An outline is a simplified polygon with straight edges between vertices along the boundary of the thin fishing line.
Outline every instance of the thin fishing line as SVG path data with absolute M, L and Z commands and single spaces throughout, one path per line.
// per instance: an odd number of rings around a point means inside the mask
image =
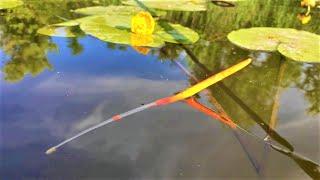
M 77 138 L 92 131 L 108 124 L 121 119 L 128 116 L 139 112 L 152 107 L 156 106 L 156 103 L 154 102 L 147 104 L 134 109 L 128 111 L 114 116 L 94 126 L 82 131 L 79 133 L 69 138 L 55 146 L 49 149 L 46 153 L 49 154 L 55 151 L 56 151 L 56 149 Z

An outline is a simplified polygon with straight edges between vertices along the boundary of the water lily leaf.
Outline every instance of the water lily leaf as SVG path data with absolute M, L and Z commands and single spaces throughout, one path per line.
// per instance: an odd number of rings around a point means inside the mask
M 0 0 L 0 10 L 3 9 L 8 9 L 15 8 L 15 7 L 23 5 L 23 1 L 21 0 Z
M 114 43 L 131 45 L 134 46 L 161 47 L 164 43 L 165 42 L 158 37 L 153 35 L 149 36 L 140 36 L 136 34 L 130 32 L 130 29 L 120 29 L 115 27 L 109 26 L 106 22 L 106 18 L 104 17 L 96 17 L 96 18 L 89 21 L 86 21 L 80 24 L 80 28 L 86 33 L 95 37 L 101 40 Z
M 82 8 L 74 10 L 71 11 L 73 12 L 84 15 L 133 15 L 139 12 L 140 11 L 142 11 L 142 9 L 138 7 L 126 6 L 114 6 L 110 5 L 112 6 L 97 6 Z
M 130 0 L 122 2 L 127 5 L 136 6 L 144 8 L 145 7 L 164 10 L 185 11 L 204 11 L 207 9 L 206 4 L 207 1 L 205 0 Z
M 70 27 L 57 27 L 51 26 L 48 26 L 38 29 L 37 33 L 44 35 L 50 36 L 61 37 L 77 37 L 75 36 L 77 35 L 72 32 Z
M 154 34 L 158 36 L 162 39 L 167 42 L 175 43 L 190 44 L 195 43 L 197 40 L 198 42 L 199 37 L 198 33 L 186 27 L 182 26 L 178 24 L 173 24 L 162 21 L 159 21 L 157 26 L 158 28 L 155 32 Z
M 130 32 L 131 17 L 125 16 L 118 16 L 114 17 L 108 16 L 100 16 L 88 21 L 86 21 L 80 24 L 80 28 L 86 33 L 104 41 L 122 44 L 129 44 L 133 46 L 137 46 L 158 47 L 162 46 L 166 42 L 179 43 L 188 44 L 196 42 L 199 38 L 199 35 L 197 33 L 190 29 L 177 24 L 172 24 L 165 22 L 160 22 L 156 25 L 155 32 L 150 35 L 141 35 Z M 117 19 L 115 21 L 111 19 Z
M 61 23 L 51 25 L 54 26 L 77 26 L 81 24 L 82 23 L 87 22 L 94 21 L 98 18 L 101 24 L 103 24 L 107 25 L 111 27 L 116 27 L 120 29 L 130 29 L 130 25 L 132 16 L 128 16 L 112 15 L 93 15 L 95 16 L 90 16 L 82 18 L 76 19 Z
M 271 51 L 278 51 L 285 56 L 293 60 L 305 62 L 320 62 L 320 52 L 319 47 L 320 37 L 319 35 L 304 31 L 299 31 L 294 29 L 284 28 L 276 28 L 260 27 L 255 28 L 242 29 L 232 32 L 228 34 L 228 39 L 234 44 L 244 48 L 252 50 Z
M 97 17 L 99 16 L 89 16 L 87 17 L 80 18 L 72 20 L 71 20 L 64 22 L 51 25 L 54 26 L 63 26 L 67 27 L 76 26 L 80 25 L 81 23 L 92 19 Z

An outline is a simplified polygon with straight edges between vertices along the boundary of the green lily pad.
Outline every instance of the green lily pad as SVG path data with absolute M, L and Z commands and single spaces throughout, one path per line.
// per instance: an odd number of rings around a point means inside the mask
M 109 5 L 111 6 L 97 6 L 82 8 L 74 10 L 73 11 L 73 12 L 84 15 L 116 15 L 131 16 L 136 14 L 141 11 L 145 11 L 143 9 L 139 7 L 129 6 L 115 6 Z M 164 15 L 167 14 L 163 11 L 157 11 L 157 14 L 160 15 Z
M 142 10 L 142 9 L 138 7 L 124 6 L 92 6 L 94 7 L 79 8 L 81 9 L 72 10 L 73 12 L 84 15 L 109 15 L 107 14 L 113 15 L 117 14 L 118 15 L 133 15 L 137 13 Z
M 48 26 L 38 29 L 37 33 L 44 35 L 50 36 L 61 37 L 77 37 L 75 36 L 77 35 L 72 32 L 70 27 L 57 27 L 51 26 Z
M 205 11 L 207 8 L 207 1 L 205 0 L 130 0 L 122 2 L 127 5 L 136 6 L 144 8 L 145 7 L 163 10 L 185 11 Z
M 67 21 L 62 23 L 54 24 L 51 26 L 64 26 L 68 27 L 71 26 L 77 26 L 84 22 L 94 21 L 94 19 L 98 18 L 100 19 L 102 24 L 105 24 L 109 26 L 114 27 L 125 29 L 130 29 L 131 20 L 132 16 L 116 15 L 92 15 L 94 16 L 89 16 L 72 20 Z
M 158 36 L 163 40 L 167 42 L 176 43 L 187 44 L 191 44 L 196 42 L 197 40 L 198 42 L 199 37 L 198 33 L 188 28 L 178 24 L 173 24 L 161 21 L 163 22 L 157 22 L 157 28 L 154 34 Z
M 124 44 L 137 46 L 158 47 L 162 46 L 165 42 L 158 37 L 156 36 L 151 36 L 151 40 L 148 40 L 135 43 L 133 39 L 138 39 L 139 42 L 140 38 L 135 38 L 135 34 L 126 29 L 121 29 L 109 26 L 106 22 L 106 21 L 105 17 L 95 17 L 97 18 L 90 20 L 92 21 L 86 21 L 82 23 L 81 22 L 80 28 L 86 33 L 99 39 L 104 41 L 109 42 L 120 44 Z
M 166 42 L 189 44 L 196 42 L 199 38 L 199 35 L 197 33 L 190 29 L 177 24 L 172 24 L 165 22 L 161 22 L 157 23 L 155 30 L 151 37 L 152 41 L 148 40 L 145 36 L 141 36 L 141 42 L 139 43 L 139 38 L 136 38 L 136 34 L 130 32 L 130 21 L 127 20 L 128 16 L 123 17 L 121 16 L 117 16 L 117 21 L 109 21 L 110 16 L 100 16 L 88 21 L 81 23 L 80 27 L 84 32 L 97 38 L 104 41 L 122 44 L 131 44 L 129 45 L 140 44 L 139 46 L 156 47 L 160 47 Z
M 23 5 L 23 1 L 21 0 L 0 0 L 0 10 L 3 9 L 9 9 L 17 7 Z
M 81 23 L 92 19 L 98 17 L 96 16 L 89 16 L 81 18 L 71 20 L 64 22 L 51 25 L 54 26 L 63 26 L 67 27 L 76 26 L 80 25 Z
M 293 60 L 305 62 L 320 62 L 320 37 L 319 35 L 304 31 L 299 31 L 294 29 L 284 28 L 276 28 L 260 27 L 255 28 L 242 29 L 232 32 L 228 34 L 228 39 L 233 43 L 238 46 L 248 49 L 252 50 L 271 51 L 278 51 L 285 56 Z

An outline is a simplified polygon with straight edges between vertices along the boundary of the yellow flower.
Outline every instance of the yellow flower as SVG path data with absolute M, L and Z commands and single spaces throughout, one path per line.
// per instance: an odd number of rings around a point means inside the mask
M 316 5 L 316 0 L 302 0 L 301 2 L 301 6 L 308 6 L 315 7 Z
M 147 12 L 142 12 L 144 11 L 140 12 L 134 16 L 132 17 L 131 22 L 131 31 L 134 33 L 144 35 L 150 35 L 153 33 L 155 25 L 155 22 L 151 14 Z
M 152 35 L 144 35 L 131 33 L 131 45 L 134 46 L 147 46 L 153 42 L 153 38 Z
M 301 22 L 302 24 L 306 24 L 310 22 L 311 18 L 311 15 L 300 14 L 299 13 L 298 18 Z

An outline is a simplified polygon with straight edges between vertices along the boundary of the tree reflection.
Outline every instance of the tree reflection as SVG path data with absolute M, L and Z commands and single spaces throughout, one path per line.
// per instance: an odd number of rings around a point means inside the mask
M 282 58 L 279 54 L 275 53 L 251 52 L 237 47 L 228 42 L 226 35 L 234 29 L 253 27 L 287 27 L 300 29 L 312 32 L 320 32 L 320 27 L 316 24 L 320 24 L 320 18 L 315 19 L 307 25 L 302 25 L 296 18 L 296 12 L 300 12 L 299 6 L 299 2 L 289 1 L 280 1 L 276 2 L 269 0 L 264 1 L 250 2 L 239 3 L 235 8 L 223 8 L 212 5 L 206 12 L 189 12 L 185 13 L 177 12 L 172 12 L 168 13 L 166 18 L 172 22 L 179 22 L 198 31 L 202 35 L 202 39 L 192 46 L 178 50 L 180 53 L 184 50 L 189 54 L 188 63 L 193 72 L 199 79 L 203 79 L 211 73 L 216 72 L 234 63 L 238 60 L 246 58 L 249 56 L 255 59 L 255 62 L 243 72 L 234 77 L 229 78 L 223 82 L 232 94 L 236 94 L 240 100 L 244 101 L 247 106 L 264 121 L 268 123 L 272 115 L 274 100 L 279 88 L 285 88 L 292 87 L 299 88 L 304 93 L 310 104 L 308 111 L 313 114 L 319 113 L 320 105 L 319 95 L 320 91 L 319 87 L 320 81 L 319 74 L 320 64 L 308 64 L 285 60 L 286 67 L 281 82 L 277 83 L 278 76 L 280 69 L 280 63 Z M 255 123 L 251 121 L 243 121 L 243 119 L 250 119 L 250 115 L 237 103 L 236 103 L 223 86 L 217 86 L 212 87 L 212 93 L 227 110 L 231 117 L 236 121 L 241 117 L 241 122 L 236 122 L 247 128 Z M 167 50 L 167 59 L 175 59 L 175 55 L 170 58 L 170 52 Z M 195 64 L 193 56 L 200 61 Z M 172 50 L 173 48 L 162 48 Z
M 1 39 L 0 43 L 0 47 L 10 58 L 1 70 L 4 74 L 4 79 L 9 82 L 17 82 L 22 80 L 26 75 L 31 74 L 33 77 L 48 69 L 54 68 L 50 64 L 47 55 L 47 51 L 57 51 L 58 47 L 53 42 L 51 38 L 37 34 L 38 29 L 48 24 L 59 22 L 59 16 L 67 18 L 74 18 L 75 14 L 70 13 L 70 9 L 74 9 L 87 6 L 100 5 L 107 5 L 112 3 L 119 4 L 119 1 L 115 0 L 100 0 L 93 2 L 89 0 L 83 0 L 79 1 L 73 0 L 69 1 L 51 0 L 47 0 L 45 3 L 41 1 L 29 1 L 23 6 L 2 12 L 0 19 L 0 35 Z M 83 50 L 83 46 L 79 43 L 77 38 L 68 39 L 68 46 L 74 55 L 80 54 Z M 83 34 L 80 29 L 75 28 L 71 29 L 81 37 Z

